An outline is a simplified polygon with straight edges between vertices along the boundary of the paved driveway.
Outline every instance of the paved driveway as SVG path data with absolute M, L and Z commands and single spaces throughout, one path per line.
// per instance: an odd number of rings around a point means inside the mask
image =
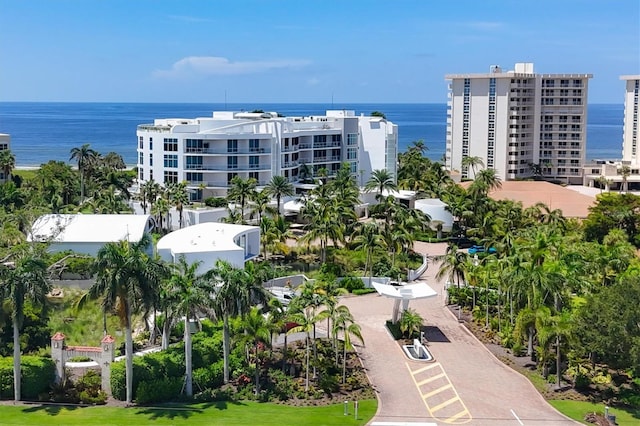
M 410 302 L 410 306 L 422 315 L 428 328 L 426 337 L 429 341 L 428 348 L 436 360 L 432 363 L 423 363 L 409 360 L 386 330 L 385 321 L 391 317 L 393 300 L 374 294 L 343 299 L 343 303 L 348 306 L 362 329 L 365 346 L 358 348 L 365 367 L 379 397 L 379 409 L 371 424 L 398 423 L 418 423 L 438 425 L 455 424 L 484 425 L 569 425 L 577 423 L 563 416 L 547 403 L 533 387 L 528 380 L 495 358 L 451 313 L 444 305 L 441 283 L 436 282 L 437 265 L 431 265 L 421 279 L 439 293 L 438 297 Z M 423 245 L 416 248 L 429 254 L 439 254 L 444 249 L 442 245 Z

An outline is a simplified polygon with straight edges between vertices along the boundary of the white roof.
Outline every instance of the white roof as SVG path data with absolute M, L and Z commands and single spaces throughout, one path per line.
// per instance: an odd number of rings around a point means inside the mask
M 255 226 L 242 225 L 213 222 L 206 222 L 177 230 L 170 233 L 161 238 L 157 244 L 157 250 L 168 249 L 174 254 L 181 253 L 213 252 L 243 249 L 234 242 L 234 238 L 245 231 L 254 230 L 259 233 L 259 227 Z
M 31 233 L 28 237 L 28 241 L 77 242 L 114 242 L 124 240 L 132 242 L 140 241 L 148 226 L 150 215 L 116 214 L 50 214 L 39 217 L 33 225 Z
M 401 287 L 374 282 L 372 284 L 378 293 L 385 296 L 398 299 L 405 299 L 410 300 L 427 298 L 437 296 L 437 292 L 425 283 L 413 284 L 407 284 Z

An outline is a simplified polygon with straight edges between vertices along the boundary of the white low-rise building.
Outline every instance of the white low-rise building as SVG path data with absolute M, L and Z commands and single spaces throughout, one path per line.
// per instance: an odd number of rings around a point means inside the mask
M 151 180 L 165 184 L 169 183 L 187 181 L 194 200 L 215 196 L 225 196 L 233 177 L 255 178 L 260 186 L 265 186 L 274 175 L 284 176 L 294 184 L 306 182 L 310 178 L 318 176 L 321 169 L 325 169 L 329 177 L 334 176 L 343 163 L 348 163 L 353 176 L 357 177 L 361 185 L 368 181 L 373 170 L 386 169 L 395 177 L 397 165 L 398 126 L 382 117 L 357 115 L 351 110 L 329 110 L 326 115 L 299 117 L 281 117 L 276 113 L 214 112 L 212 117 L 188 119 L 155 119 L 154 123 L 139 125 L 137 129 L 138 149 L 138 179 L 140 183 Z
M 431 218 L 431 226 L 435 231 L 440 223 L 442 226 L 441 231 L 448 232 L 452 231 L 453 221 L 453 216 L 447 209 L 447 204 L 438 199 L 432 198 L 430 199 L 419 199 L 415 201 L 415 208 L 421 211 Z
M 252 226 L 211 222 L 191 226 L 174 231 L 162 237 L 157 243 L 157 254 L 164 260 L 168 262 L 176 262 L 183 255 L 188 264 L 201 262 L 198 268 L 198 274 L 202 274 L 215 267 L 217 260 L 223 260 L 229 262 L 233 267 L 243 268 L 246 261 L 250 260 L 258 256 L 260 248 L 260 227 Z
M 153 230 L 155 223 L 150 215 L 114 214 L 48 214 L 40 217 L 34 222 L 31 232 L 27 237 L 27 241 L 49 242 L 49 251 L 56 252 L 71 250 L 77 253 L 96 256 L 99 250 L 107 243 L 125 240 L 131 242 L 139 242 L 144 236 Z M 152 252 L 151 243 L 147 251 Z

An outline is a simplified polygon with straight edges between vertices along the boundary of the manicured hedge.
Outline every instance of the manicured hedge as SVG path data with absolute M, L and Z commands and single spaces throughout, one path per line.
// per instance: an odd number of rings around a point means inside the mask
M 22 398 L 35 400 L 42 394 L 48 391 L 55 378 L 55 362 L 50 358 L 34 356 L 21 356 L 21 385 Z M 14 397 L 13 386 L 13 357 L 2 357 L 0 360 L 0 399 L 9 399 Z

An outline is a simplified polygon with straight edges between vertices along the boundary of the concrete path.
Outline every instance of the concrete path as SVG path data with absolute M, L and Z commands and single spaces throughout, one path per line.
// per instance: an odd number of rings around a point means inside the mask
M 578 424 L 562 415 L 547 403 L 528 380 L 495 358 L 451 313 L 444 305 L 443 284 L 435 281 L 438 265 L 431 264 L 421 279 L 439 293 L 438 297 L 410 302 L 410 307 L 421 314 L 428 328 L 425 337 L 429 341 L 427 347 L 435 358 L 434 363 L 424 363 L 409 360 L 387 331 L 385 321 L 391 318 L 393 300 L 374 294 L 343 299 L 362 328 L 365 346 L 358 348 L 369 377 L 378 393 L 379 403 L 378 411 L 371 424 L 396 424 L 417 423 L 438 425 L 455 424 L 484 425 L 565 425 Z M 431 255 L 442 254 L 446 246 L 441 245 L 419 245 L 416 249 Z

